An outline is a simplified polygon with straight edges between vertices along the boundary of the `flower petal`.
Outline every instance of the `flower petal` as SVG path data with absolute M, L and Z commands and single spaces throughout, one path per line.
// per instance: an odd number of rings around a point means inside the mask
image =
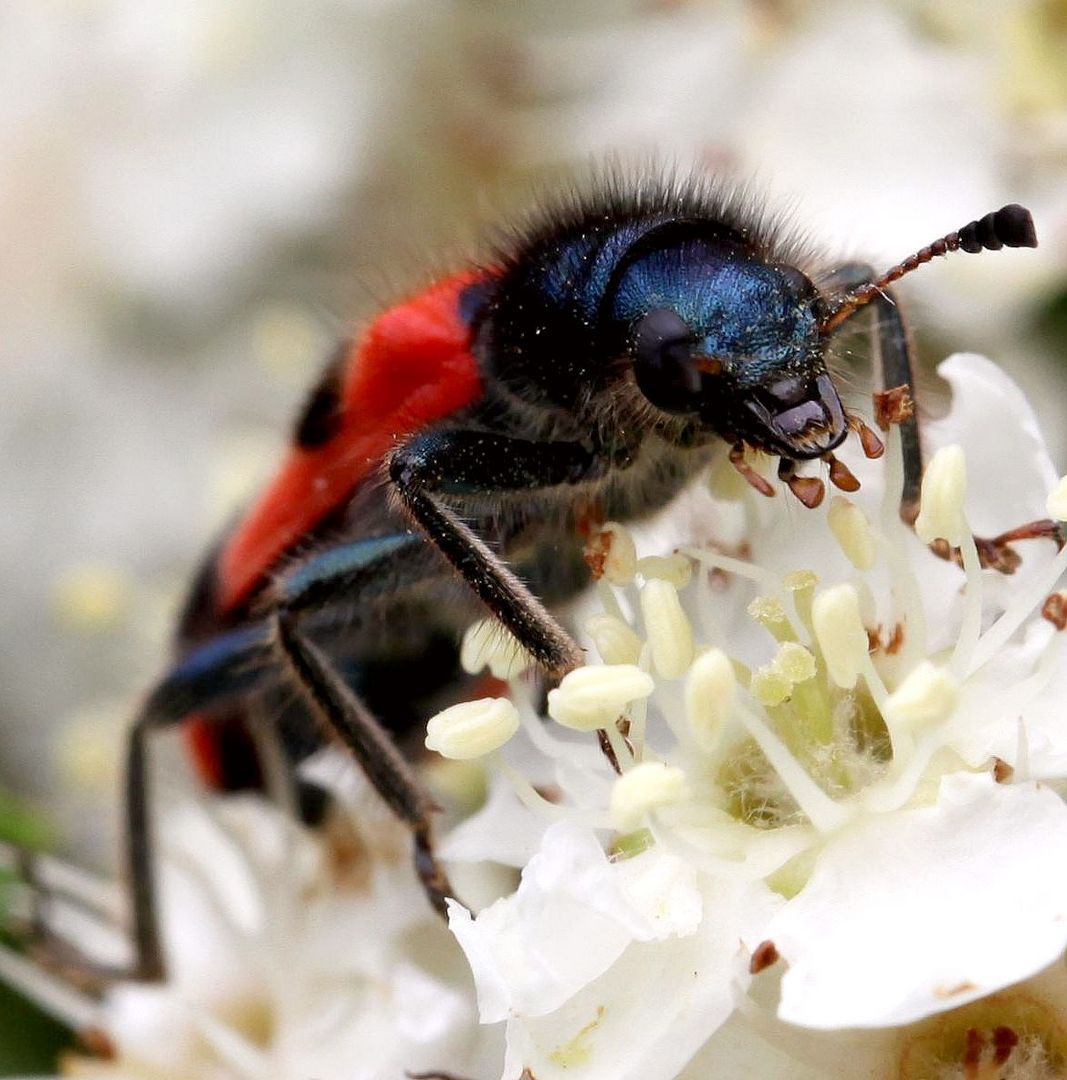
M 807 886 L 773 918 L 765 931 L 791 966 L 783 979 L 780 1018 L 819 1029 L 900 1024 L 958 1006 L 1029 976 L 1059 956 L 1067 943 L 1067 806 L 1051 790 L 1030 784 L 997 785 L 989 775 L 960 773 L 943 778 L 938 805 L 869 818 L 828 843 Z

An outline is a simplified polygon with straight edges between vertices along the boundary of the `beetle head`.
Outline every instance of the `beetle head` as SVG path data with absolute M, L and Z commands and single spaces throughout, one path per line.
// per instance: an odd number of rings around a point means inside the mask
M 823 456 L 842 442 L 848 430 L 844 409 L 823 358 L 821 327 L 823 301 L 811 281 L 796 268 L 759 261 L 742 245 L 722 237 L 680 237 L 675 233 L 661 246 L 650 245 L 619 274 L 613 296 L 614 318 L 630 327 L 628 348 L 637 387 L 653 406 L 668 413 L 693 419 L 709 431 L 797 461 Z

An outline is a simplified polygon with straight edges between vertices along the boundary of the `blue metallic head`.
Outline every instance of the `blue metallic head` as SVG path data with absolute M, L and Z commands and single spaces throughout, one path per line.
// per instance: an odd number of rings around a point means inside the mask
M 673 222 L 642 237 L 617 264 L 606 297 L 606 317 L 622 336 L 631 356 L 637 386 L 653 405 L 669 413 L 692 417 L 711 432 L 793 459 L 814 458 L 829 452 L 843 441 L 848 429 L 842 404 L 823 360 L 820 327 L 823 302 L 811 281 L 794 267 L 763 262 L 737 237 L 700 234 L 700 223 Z

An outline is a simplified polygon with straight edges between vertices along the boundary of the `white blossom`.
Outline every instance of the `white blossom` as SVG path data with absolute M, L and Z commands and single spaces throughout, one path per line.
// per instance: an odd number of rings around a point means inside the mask
M 689 1074 L 685 1063 L 713 1060 L 711 1048 L 756 1017 L 763 1030 L 781 1034 L 782 1021 L 811 1030 L 871 1029 L 872 1061 L 890 1062 L 904 1044 L 876 1031 L 931 1022 L 940 1013 L 961 1014 L 1061 960 L 1067 940 L 1067 805 L 1052 780 L 1067 780 L 1067 734 L 1059 721 L 1065 636 L 1041 612 L 1067 566 L 1048 539 L 1022 542 L 1020 567 L 1011 577 L 978 568 L 975 529 L 987 538 L 1042 516 L 1057 481 L 1026 402 L 1007 378 L 981 357 L 958 355 L 941 366 L 954 391 L 952 412 L 927 430 L 934 469 L 924 491 L 926 520 L 949 522 L 963 565 L 936 557 L 897 517 L 902 462 L 895 430 L 883 462 L 848 459 L 863 485 L 850 501 L 844 537 L 840 505 L 814 511 L 747 493 L 732 505 L 715 500 L 717 527 L 681 550 L 696 568 L 690 584 L 674 585 L 652 574 L 623 587 L 600 581 L 593 641 L 606 641 L 603 619 L 619 620 L 638 638 L 639 659 L 617 683 L 611 667 L 589 666 L 567 678 L 603 688 L 606 703 L 598 715 L 623 774 L 569 736 L 541 730 L 517 689 L 526 740 L 505 749 L 492 807 L 461 826 L 446 854 L 464 860 L 500 857 L 499 835 L 513 831 L 527 838 L 507 859 L 523 869 L 518 889 L 475 912 L 453 904 L 450 923 L 472 966 L 483 1023 L 507 1023 L 506 1080 L 527 1068 L 540 1080 L 566 1077 L 655 1080 Z M 615 690 L 643 670 L 655 688 L 650 695 Z M 975 1034 L 968 1054 L 1007 1054 Z M 1024 1052 L 1048 1066 L 1053 1051 L 1040 1040 Z M 782 974 L 756 975 L 768 955 Z M 740 538 L 748 544 L 743 558 L 724 553 Z M 857 531 L 870 558 L 855 559 Z

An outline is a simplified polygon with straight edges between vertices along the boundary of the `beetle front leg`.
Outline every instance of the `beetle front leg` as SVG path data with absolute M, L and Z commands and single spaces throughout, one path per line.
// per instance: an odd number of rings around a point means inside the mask
M 441 501 L 441 496 L 462 498 L 489 494 L 533 492 L 581 483 L 594 477 L 599 462 L 592 452 L 575 443 L 538 443 L 491 434 L 461 430 L 421 436 L 395 453 L 390 463 L 390 476 L 404 508 L 486 606 L 550 675 L 561 676 L 585 662 L 582 650 L 543 605 L 481 538 Z
M 904 478 L 900 507 L 901 518 L 911 526 L 918 514 L 923 468 L 914 366 L 906 326 L 900 309 L 889 292 L 880 292 L 865 308 L 858 309 L 857 314 L 866 312 L 874 327 L 880 388 L 885 391 L 904 386 L 913 405 L 909 414 L 900 419 L 898 425 L 901 437 Z M 835 270 L 826 284 L 833 291 L 848 291 L 876 277 L 872 266 L 857 262 L 843 265 Z
M 911 411 L 898 422 L 901 437 L 904 478 L 900 507 L 901 518 L 909 525 L 914 525 L 920 505 L 923 464 L 915 373 L 910 342 L 901 310 L 888 291 L 882 291 L 868 304 L 874 324 L 881 386 L 884 391 L 904 386 L 912 404 Z M 982 566 L 1012 574 L 1022 560 L 1011 544 L 1022 539 L 1053 539 L 1061 548 L 1067 539 L 1061 524 L 1046 518 L 1024 524 L 991 538 L 974 537 Z M 848 290 L 876 278 L 873 268 L 863 263 L 849 263 L 835 270 L 827 284 L 832 289 Z M 959 550 L 942 541 L 935 541 L 930 547 L 939 557 L 962 564 Z

